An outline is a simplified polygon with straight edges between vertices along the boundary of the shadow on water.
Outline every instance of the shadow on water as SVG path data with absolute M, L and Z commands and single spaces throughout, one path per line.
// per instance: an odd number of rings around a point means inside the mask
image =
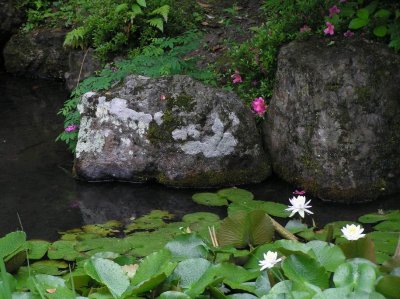
M 56 115 L 68 95 L 61 83 L 46 81 L 13 78 L 0 73 L 0 206 L 0 235 L 20 228 L 17 213 L 20 217 L 24 228 L 30 238 L 57 239 L 57 232 L 91 223 L 100 223 L 112 219 L 125 220 L 145 214 L 154 209 L 168 210 L 179 218 L 186 213 L 198 211 L 210 211 L 224 216 L 226 208 L 213 208 L 198 205 L 191 201 L 191 196 L 196 190 L 183 189 L 179 190 L 166 188 L 157 184 L 138 185 L 119 183 L 92 184 L 75 181 L 68 172 L 72 166 L 72 156 L 66 149 L 65 144 L 53 142 L 62 128 L 62 118 Z M 400 209 L 400 196 L 393 196 L 388 199 L 366 204 L 359 204 L 351 206 L 329 204 L 316 200 L 312 202 L 316 220 L 319 225 L 336 220 L 355 220 L 360 215 L 380 209 Z M 292 186 L 276 178 L 272 178 L 261 184 L 244 187 L 255 193 L 256 199 L 281 202 L 286 204 L 293 190 Z

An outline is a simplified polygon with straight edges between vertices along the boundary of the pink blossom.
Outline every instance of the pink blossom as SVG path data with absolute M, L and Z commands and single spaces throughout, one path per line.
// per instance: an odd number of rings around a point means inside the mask
M 160 97 L 161 102 L 162 101 L 166 100 L 166 95 L 162 94 Z
M 329 17 L 332 18 L 335 14 L 339 14 L 340 13 L 340 9 L 335 5 L 330 8 L 329 9 Z
M 261 97 L 254 99 L 251 105 L 253 112 L 257 114 L 258 116 L 262 117 L 266 111 L 267 107 L 263 98 Z
M 293 195 L 304 195 L 306 192 L 303 190 L 298 190 L 296 189 L 293 193 Z
M 235 72 L 232 76 L 231 74 L 231 78 L 233 79 L 232 83 L 233 81 L 233 84 L 240 83 L 244 82 L 243 81 L 241 76 L 238 70 L 235 70 Z
M 65 132 L 69 133 L 74 131 L 78 129 L 80 127 L 77 125 L 70 125 L 65 128 Z
M 324 31 L 325 35 L 334 35 L 334 25 L 329 22 L 326 22 L 326 24 L 327 28 Z
M 353 32 L 349 30 L 347 30 L 344 34 L 345 37 L 350 37 L 354 36 L 354 32 Z
M 302 33 L 306 32 L 310 32 L 311 30 L 311 28 L 307 25 L 305 24 L 304 26 L 300 28 L 300 32 Z

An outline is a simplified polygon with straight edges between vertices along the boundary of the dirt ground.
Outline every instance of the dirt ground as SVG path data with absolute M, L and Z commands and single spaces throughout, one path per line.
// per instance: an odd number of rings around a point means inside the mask
M 210 64 L 214 63 L 220 59 L 233 43 L 240 43 L 248 39 L 252 36 L 252 32 L 251 28 L 258 26 L 263 23 L 261 7 L 263 0 L 247 0 L 242 1 L 238 4 L 231 0 L 199 0 L 197 1 L 204 11 L 205 17 L 201 24 L 202 29 L 205 34 L 203 40 L 202 46 L 190 55 L 200 57 L 199 66 L 203 68 Z

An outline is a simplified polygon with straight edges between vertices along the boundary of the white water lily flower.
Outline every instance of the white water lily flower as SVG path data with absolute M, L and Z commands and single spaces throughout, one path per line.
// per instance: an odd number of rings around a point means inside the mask
M 361 233 L 365 230 L 359 225 L 351 224 L 350 226 L 349 224 L 344 227 L 341 230 L 343 234 L 343 238 L 344 237 L 348 240 L 357 240 L 364 237 L 366 235 Z
M 306 197 L 304 196 L 298 196 L 290 199 L 289 200 L 291 204 L 286 210 L 289 211 L 291 211 L 290 217 L 292 217 L 295 213 L 299 213 L 299 215 L 303 218 L 304 218 L 305 212 L 309 214 L 313 214 L 314 213 L 307 209 L 312 207 L 312 206 L 308 204 L 312 201 L 310 199 L 306 204 Z
M 276 264 L 282 260 L 282 258 L 277 258 L 277 252 L 269 251 L 265 254 L 265 253 L 263 254 L 264 258 L 264 260 L 259 261 L 259 266 L 261 267 L 260 271 L 262 271 L 265 269 L 271 268 L 275 266 L 275 264 Z

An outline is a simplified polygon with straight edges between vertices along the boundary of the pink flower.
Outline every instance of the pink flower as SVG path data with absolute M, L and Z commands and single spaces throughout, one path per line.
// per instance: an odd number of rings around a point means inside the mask
M 326 24 L 327 28 L 324 31 L 325 35 L 334 35 L 334 25 L 329 22 L 326 22 Z
M 65 132 L 69 133 L 74 131 L 78 129 L 80 127 L 77 125 L 70 125 L 65 128 Z
M 335 5 L 330 8 L 329 9 L 329 17 L 332 18 L 335 14 L 339 14 L 340 13 L 340 9 Z
M 307 25 L 305 24 L 304 26 L 300 28 L 300 32 L 302 33 L 306 32 L 310 32 L 311 30 L 311 28 Z
M 296 195 L 304 195 L 306 192 L 303 190 L 296 190 L 291 194 Z
M 252 109 L 258 116 L 262 117 L 266 111 L 267 107 L 263 98 L 261 97 L 254 99 L 252 103 L 251 104 Z
M 232 83 L 233 81 L 233 84 L 240 83 L 244 82 L 243 81 L 240 74 L 238 70 L 235 70 L 235 72 L 232 76 L 231 74 L 231 78 L 233 79 Z
M 353 32 L 349 30 L 347 30 L 344 34 L 345 37 L 350 37 L 354 36 L 354 32 Z
M 166 95 L 161 95 L 160 98 L 161 102 L 162 101 L 166 100 Z

